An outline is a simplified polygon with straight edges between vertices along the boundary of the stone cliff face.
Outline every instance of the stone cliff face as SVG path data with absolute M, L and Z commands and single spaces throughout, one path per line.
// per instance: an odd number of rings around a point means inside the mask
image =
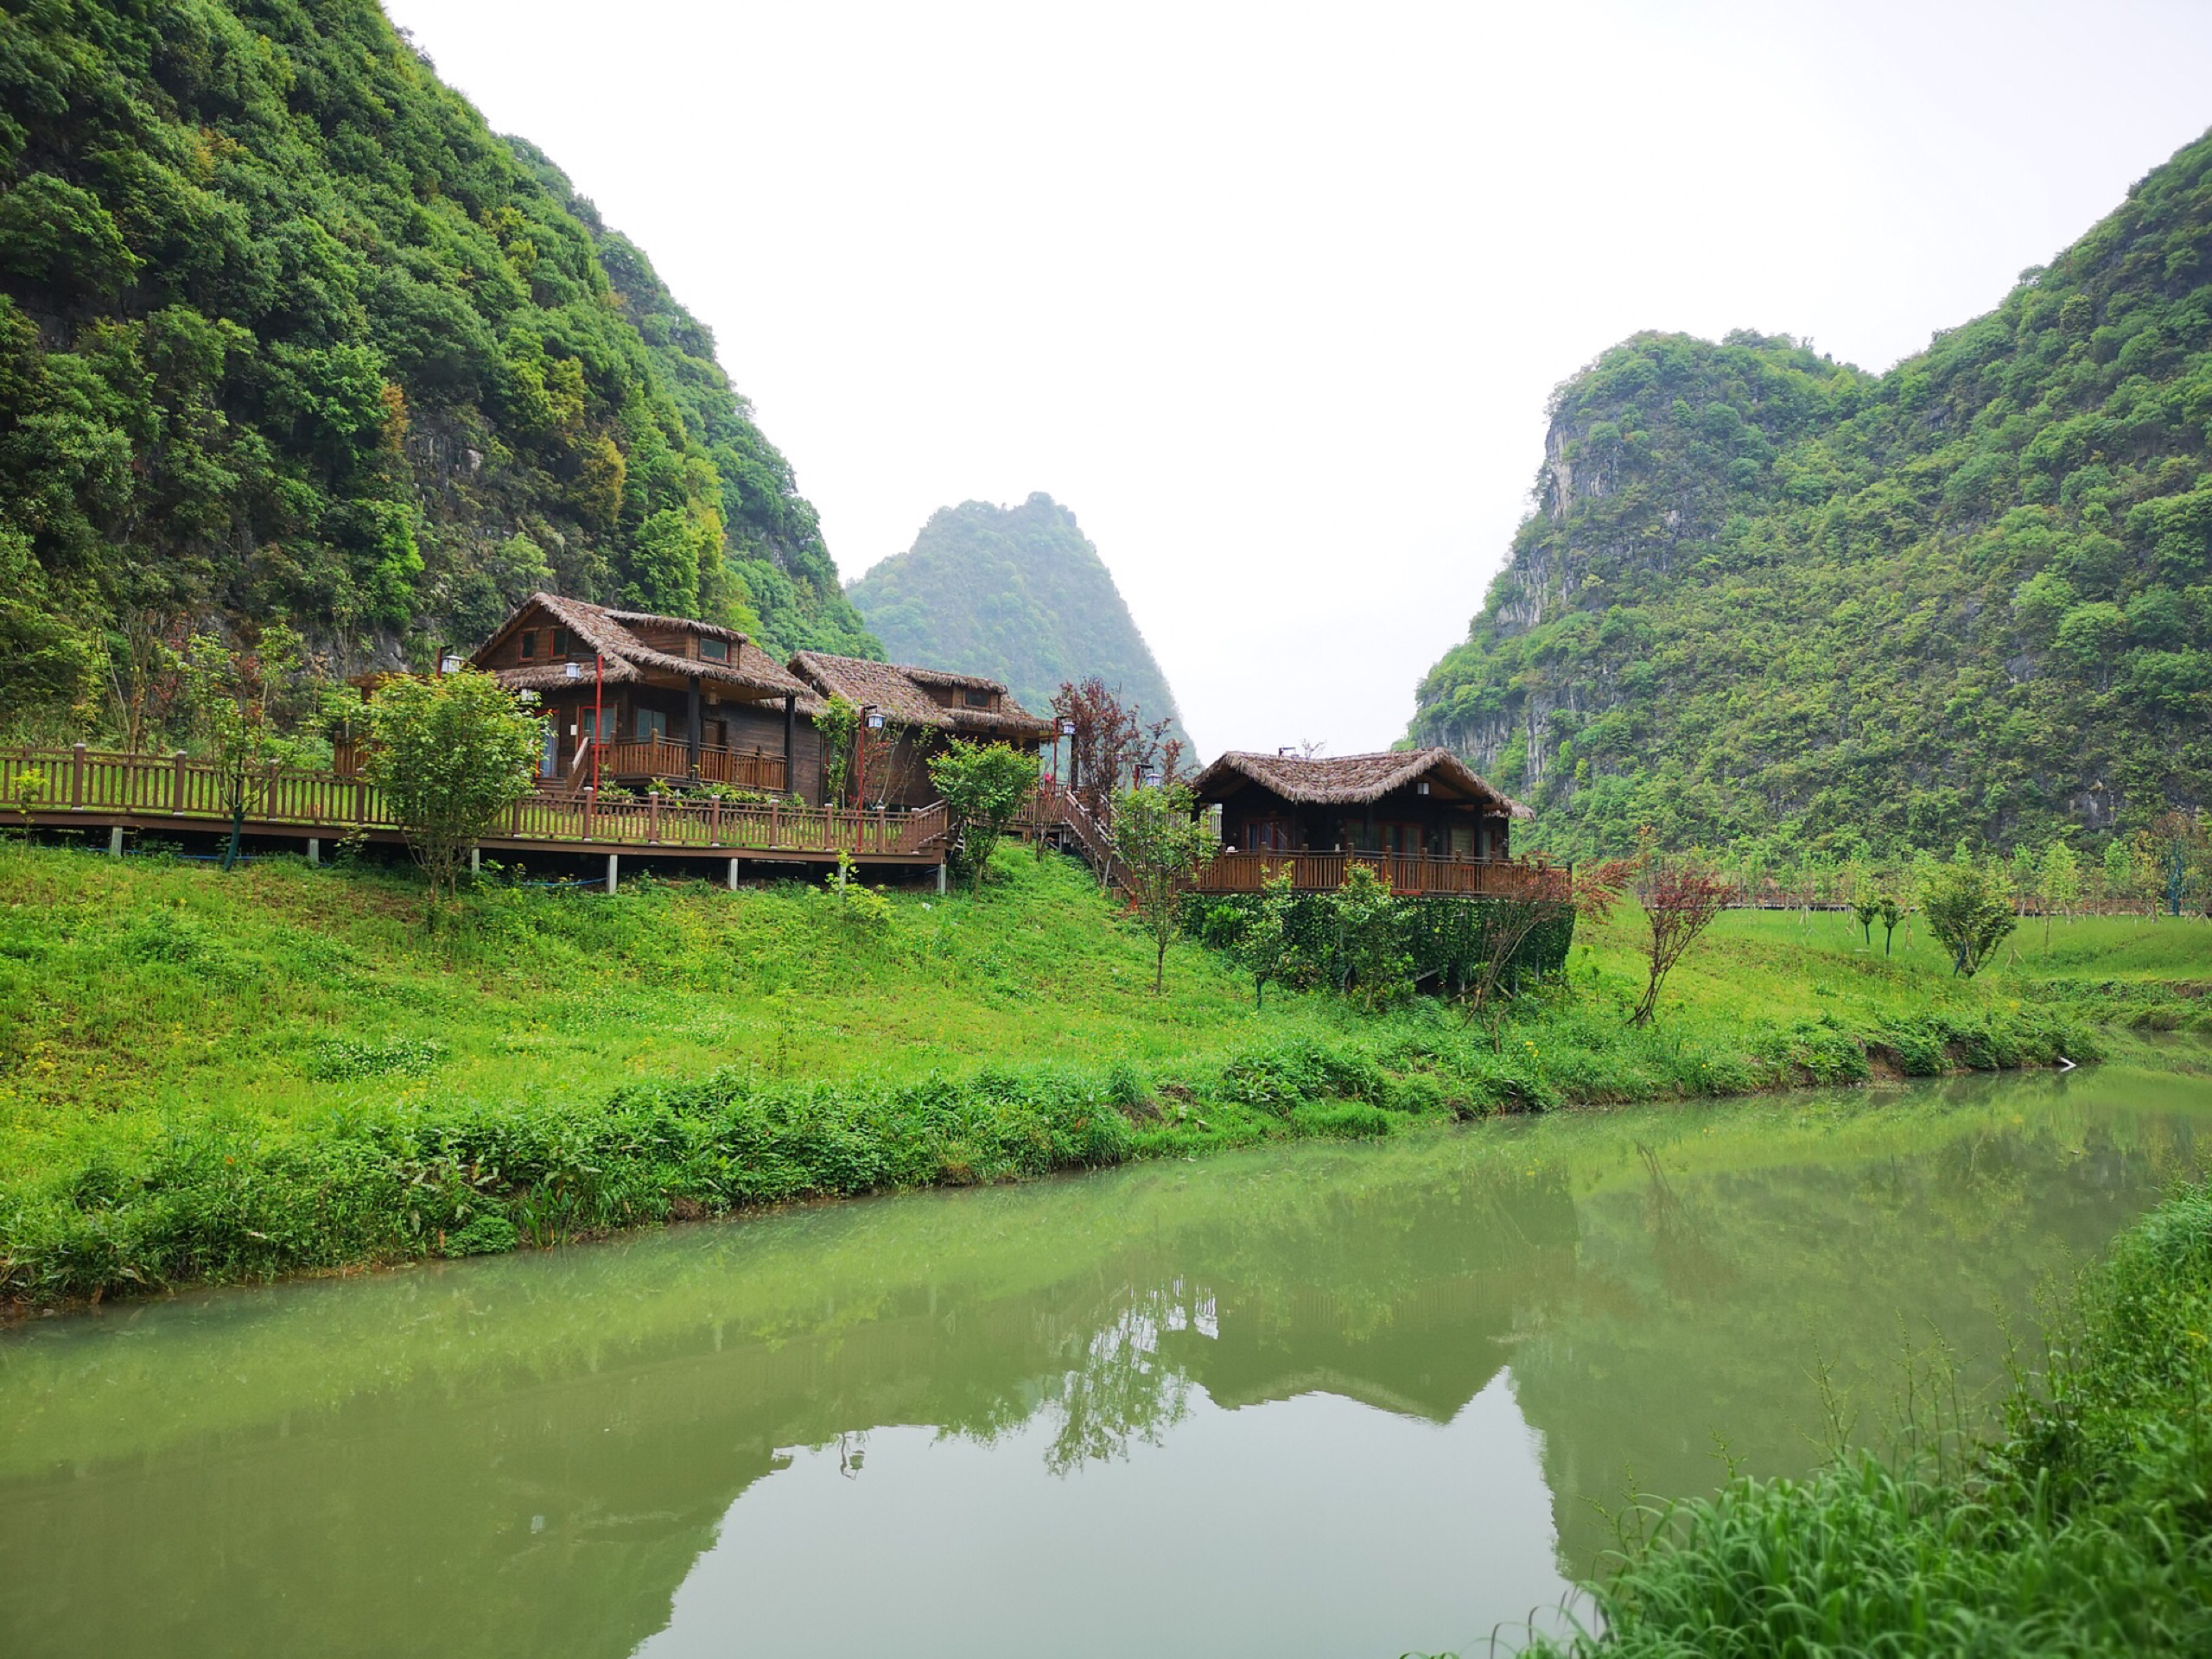
M 1785 340 L 1738 333 L 1718 343 L 1654 334 L 1625 340 L 1559 389 L 1527 518 L 1468 634 L 1420 684 L 1411 738 L 1449 747 L 1539 809 L 1536 838 L 1568 849 L 1624 849 L 1646 825 L 1676 844 L 1763 837 L 1833 849 L 2026 842 L 2142 828 L 2166 809 L 2197 810 L 2212 795 L 2212 138 L 2186 149 L 2047 270 L 2030 273 L 2001 306 L 1876 378 Z

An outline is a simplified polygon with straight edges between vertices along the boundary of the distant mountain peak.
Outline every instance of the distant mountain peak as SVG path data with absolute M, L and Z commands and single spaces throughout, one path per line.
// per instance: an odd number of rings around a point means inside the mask
M 972 500 L 939 510 L 925 524 L 909 550 L 884 559 L 846 588 L 846 595 L 893 660 L 918 662 L 1000 679 L 1026 707 L 1044 713 L 1061 683 L 1097 676 L 1150 721 L 1166 717 L 1187 744 L 1173 693 L 1097 550 L 1084 534 L 1072 510 L 1039 491 L 1015 506 Z

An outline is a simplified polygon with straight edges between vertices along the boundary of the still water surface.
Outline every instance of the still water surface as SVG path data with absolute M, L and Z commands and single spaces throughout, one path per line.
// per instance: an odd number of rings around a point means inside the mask
M 1482 1644 L 1494 1628 L 1548 1614 L 1610 1541 L 1599 1508 L 1634 1488 L 1687 1495 L 1718 1483 L 1717 1440 L 1751 1471 L 1796 1472 L 1815 1460 L 1823 1417 L 1818 1372 L 1870 1423 L 1890 1406 L 1906 1345 L 1948 1341 L 1974 1387 L 1994 1379 L 2007 1327 L 2031 1329 L 2037 1298 L 2212 1150 L 2212 1099 L 2202 1082 L 2113 1070 L 1737 1104 L 1552 1117 L 1369 1146 L 1310 1146 L 1023 1187 L 899 1198 L 642 1236 L 607 1245 L 112 1309 L 0 1332 L 0 1649 L 10 1655 L 512 1655 L 549 1659 L 745 1655 L 1391 1655 Z

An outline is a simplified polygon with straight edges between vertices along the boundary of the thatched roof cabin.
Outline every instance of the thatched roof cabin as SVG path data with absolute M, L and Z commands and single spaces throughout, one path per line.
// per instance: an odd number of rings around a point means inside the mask
M 1492 786 L 1447 750 L 1431 748 L 1325 758 L 1240 752 L 1225 753 L 1198 774 L 1193 788 L 1200 803 L 1221 805 L 1224 843 L 1233 850 L 1256 852 L 1372 852 L 1434 857 L 1500 859 L 1509 856 L 1510 823 L 1533 817 L 1531 810 Z

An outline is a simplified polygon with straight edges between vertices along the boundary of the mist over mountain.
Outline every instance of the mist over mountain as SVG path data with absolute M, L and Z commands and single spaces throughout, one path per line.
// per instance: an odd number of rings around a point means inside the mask
M 975 500 L 938 510 L 924 526 L 909 550 L 880 562 L 846 589 L 853 605 L 893 660 L 922 663 L 1000 678 L 1030 709 L 1045 712 L 1061 683 L 1097 676 L 1150 720 L 1167 717 L 1187 744 L 1173 694 L 1106 566 L 1070 510 L 1039 492 L 1012 508 Z
M 874 649 L 839 588 L 812 510 L 716 361 L 713 338 L 663 287 L 645 253 L 601 221 L 549 160 L 524 141 L 497 137 L 367 0 L 185 0 L 170 5 L 13 8 L 0 13 L 0 647 L 10 661 L 0 713 L 54 721 L 123 696 L 150 645 L 196 627 L 297 624 L 340 666 L 413 658 L 480 636 L 534 587 L 734 622 L 776 645 Z
M 1832 361 L 1788 339 L 1737 333 L 1719 343 L 1654 333 L 1624 340 L 1557 390 L 1531 512 L 1467 635 L 1421 683 L 1411 736 L 1450 746 L 1539 808 L 1541 833 L 1560 847 L 1624 849 L 1646 824 L 1675 844 L 1767 836 L 1831 846 L 1949 846 L 1960 837 L 2003 845 L 2140 826 L 2166 808 L 2202 805 L 2212 784 L 2212 138 L 2194 143 L 2138 184 L 2116 211 L 1982 315 L 1879 376 Z

